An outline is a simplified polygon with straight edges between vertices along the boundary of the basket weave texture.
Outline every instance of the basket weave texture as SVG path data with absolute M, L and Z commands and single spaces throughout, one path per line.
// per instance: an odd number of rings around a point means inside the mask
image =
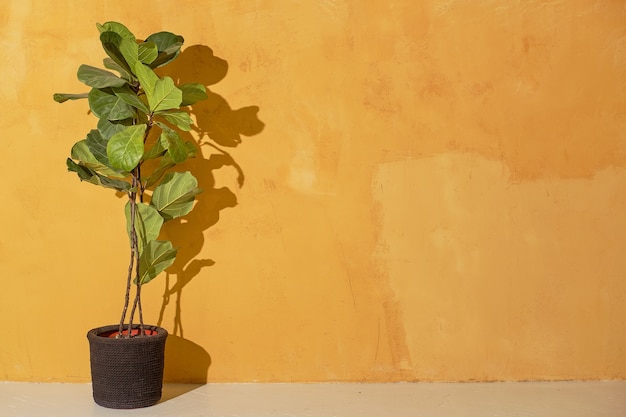
M 110 325 L 90 330 L 87 334 L 90 346 L 90 354 L 93 396 L 96 403 L 104 407 L 118 409 L 128 409 L 146 407 L 156 404 L 161 399 L 164 362 L 165 343 L 167 336 L 167 331 L 161 327 L 144 325 L 144 329 L 153 331 L 157 333 L 149 336 L 116 339 L 98 335 L 112 332 L 118 329 L 118 325 Z

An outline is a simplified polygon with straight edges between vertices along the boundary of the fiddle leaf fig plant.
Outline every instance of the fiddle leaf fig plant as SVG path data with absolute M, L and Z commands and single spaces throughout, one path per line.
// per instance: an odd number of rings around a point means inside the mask
M 97 25 L 102 46 L 107 56 L 103 61 L 104 69 L 83 64 L 78 68 L 77 79 L 92 89 L 86 93 L 76 94 L 56 93 L 53 98 L 60 103 L 70 100 L 87 99 L 91 113 L 98 118 L 97 126 L 73 146 L 67 162 L 68 170 L 77 174 L 80 180 L 114 190 L 128 196 L 125 207 L 126 227 L 130 245 L 130 252 L 125 299 L 119 324 L 119 335 L 123 335 L 126 322 L 130 338 L 135 312 L 139 314 L 140 334 L 144 334 L 140 287 L 155 278 L 174 262 L 177 252 L 172 242 L 159 239 L 161 228 L 165 222 L 188 214 L 193 208 L 196 195 L 201 192 L 196 179 L 190 172 L 170 172 L 171 168 L 195 155 L 195 147 L 181 137 L 180 131 L 191 131 L 193 121 L 185 107 L 207 98 L 205 86 L 198 83 L 175 84 L 173 78 L 158 76 L 155 70 L 177 59 L 184 41 L 183 37 L 167 32 L 155 33 L 139 41 L 128 28 L 116 21 Z M 130 302 L 133 285 L 135 289 L 134 302 Z

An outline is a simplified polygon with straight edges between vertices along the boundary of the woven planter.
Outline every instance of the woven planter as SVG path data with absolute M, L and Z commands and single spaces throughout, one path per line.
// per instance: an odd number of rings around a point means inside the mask
M 156 404 L 161 398 L 164 363 L 165 342 L 167 337 L 167 330 L 156 326 L 143 326 L 149 335 L 143 337 L 121 338 L 117 339 L 111 336 L 118 330 L 118 325 L 111 325 L 90 330 L 87 334 L 90 346 L 90 354 L 93 394 L 95 402 L 104 407 L 118 409 L 128 409 L 146 407 Z

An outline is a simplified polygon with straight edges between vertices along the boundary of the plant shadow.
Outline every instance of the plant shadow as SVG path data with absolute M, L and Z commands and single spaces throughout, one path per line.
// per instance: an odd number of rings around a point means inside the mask
M 158 74 L 162 76 L 169 76 L 178 84 L 190 82 L 202 83 L 207 89 L 207 99 L 190 106 L 189 113 L 196 118 L 196 126 L 193 133 L 184 133 L 183 139 L 194 144 L 197 149 L 197 155 L 180 166 L 179 170 L 188 170 L 194 173 L 203 192 L 197 196 L 195 207 L 188 215 L 165 223 L 162 230 L 162 236 L 171 241 L 179 250 L 174 264 L 166 270 L 164 292 L 157 325 L 162 326 L 168 310 L 173 308 L 174 317 L 166 347 L 165 381 L 202 384 L 207 382 L 211 358 L 205 349 L 184 337 L 182 300 L 185 288 L 202 270 L 215 264 L 214 259 L 198 258 L 204 245 L 204 232 L 219 221 L 221 210 L 237 206 L 237 197 L 230 188 L 216 186 L 215 172 L 224 168 L 235 168 L 237 175 L 237 185 L 242 188 L 245 178 L 243 170 L 231 155 L 224 148 L 236 148 L 242 141 L 241 136 L 252 136 L 262 132 L 264 125 L 257 116 L 259 109 L 256 105 L 233 110 L 224 98 L 208 89 L 224 78 L 228 71 L 228 62 L 214 55 L 210 47 L 199 45 L 193 45 L 183 50 L 176 60 Z

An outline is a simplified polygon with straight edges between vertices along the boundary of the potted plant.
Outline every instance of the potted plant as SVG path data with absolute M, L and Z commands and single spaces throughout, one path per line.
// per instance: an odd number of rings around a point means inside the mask
M 193 209 L 195 197 L 201 190 L 195 177 L 189 172 L 175 172 L 170 169 L 195 155 L 196 147 L 182 139 L 181 131 L 190 131 L 193 122 L 185 107 L 208 97 L 204 85 L 197 83 L 175 84 L 172 78 L 158 76 L 155 69 L 168 64 L 179 55 L 184 39 L 170 32 L 159 32 L 139 41 L 128 28 L 116 21 L 97 25 L 100 42 L 107 56 L 103 61 L 104 69 L 82 64 L 77 71 L 78 79 L 92 89 L 87 94 L 54 94 L 54 100 L 60 103 L 70 100 L 87 99 L 91 113 L 98 118 L 97 126 L 73 146 L 67 164 L 69 171 L 76 173 L 81 181 L 111 189 L 126 196 L 125 215 L 130 251 L 130 259 L 126 276 L 126 291 L 119 323 L 90 330 L 88 334 L 94 401 L 100 405 L 111 408 L 138 408 L 155 404 L 161 397 L 166 329 L 144 324 L 141 297 L 142 286 L 156 277 L 174 262 L 177 251 L 172 242 L 158 239 L 163 222 L 186 215 Z

